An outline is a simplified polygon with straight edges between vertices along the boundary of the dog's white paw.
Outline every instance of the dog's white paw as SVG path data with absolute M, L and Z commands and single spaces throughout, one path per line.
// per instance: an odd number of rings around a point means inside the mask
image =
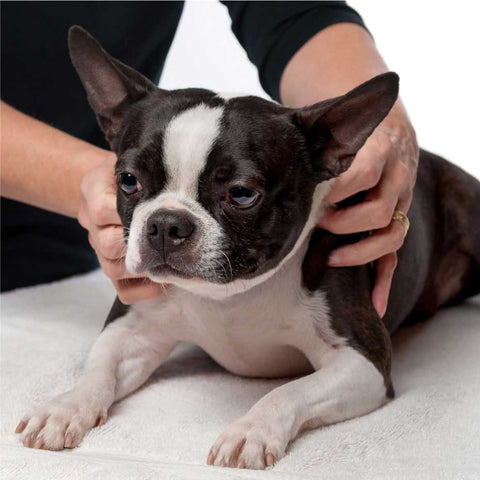
M 271 466 L 283 456 L 289 440 L 281 429 L 271 424 L 259 419 L 252 420 L 245 417 L 231 423 L 224 433 L 219 437 L 210 451 L 207 461 L 209 465 L 228 467 L 255 469 L 262 469 Z
M 15 433 L 22 433 L 23 446 L 51 450 L 60 450 L 64 448 L 73 448 L 79 444 L 88 430 L 95 426 L 105 423 L 107 416 L 107 410 L 91 397 L 74 390 L 56 397 L 42 406 L 36 408 L 30 413 L 24 416 L 16 428 Z

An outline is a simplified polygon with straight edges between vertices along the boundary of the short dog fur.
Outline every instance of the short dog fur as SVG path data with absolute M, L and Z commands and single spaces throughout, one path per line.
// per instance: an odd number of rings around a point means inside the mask
M 391 353 L 390 335 L 402 324 L 422 320 L 441 307 L 480 292 L 480 182 L 438 156 L 421 150 L 418 177 L 410 210 L 411 228 L 402 247 L 385 318 L 380 319 L 371 303 L 372 275 L 371 267 L 329 268 L 326 263 L 332 249 L 358 240 L 362 235 L 338 236 L 314 227 L 326 206 L 323 199 L 335 178 L 349 167 L 357 151 L 393 106 L 398 94 L 398 77 L 393 73 L 380 75 L 342 96 L 296 110 L 252 96 L 231 97 L 200 89 L 162 91 L 140 74 L 112 57 L 82 28 L 72 27 L 69 38 L 71 57 L 99 123 L 117 157 L 118 209 L 125 230 L 127 268 L 133 273 L 143 273 L 154 281 L 169 284 L 168 294 L 127 307 L 116 300 L 104 328 L 91 350 L 84 372 L 74 389 L 25 415 L 18 427 L 25 445 L 54 450 L 77 446 L 90 428 L 106 421 L 109 406 L 142 385 L 180 341 L 198 344 L 226 369 L 238 375 L 266 377 L 301 376 L 271 391 L 240 418 L 231 423 L 209 451 L 207 462 L 215 465 L 261 469 L 277 461 L 300 431 L 349 419 L 375 410 L 395 396 L 390 375 Z

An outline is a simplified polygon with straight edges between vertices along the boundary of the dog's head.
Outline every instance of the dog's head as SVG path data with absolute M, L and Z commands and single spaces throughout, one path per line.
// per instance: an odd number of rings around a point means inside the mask
M 225 292 L 235 293 L 260 282 L 297 249 L 314 226 L 322 197 L 330 181 L 349 167 L 356 153 L 393 105 L 398 94 L 398 76 L 393 73 L 380 75 L 342 96 L 299 109 L 292 109 L 252 96 L 226 97 L 204 89 L 161 90 L 138 72 L 123 64 L 106 53 L 94 38 L 79 27 L 72 27 L 69 34 L 69 44 L 72 61 L 86 90 L 89 102 L 112 149 L 117 155 L 116 173 L 118 177 L 118 210 L 124 226 L 127 243 L 126 266 L 133 273 L 144 273 L 154 281 L 178 284 L 188 289 L 201 290 L 206 294 L 224 284 L 239 288 L 225 288 Z

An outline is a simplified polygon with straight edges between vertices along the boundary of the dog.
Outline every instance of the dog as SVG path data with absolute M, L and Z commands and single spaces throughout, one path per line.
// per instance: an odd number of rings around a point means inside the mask
M 231 373 L 249 377 L 300 377 L 271 391 L 221 434 L 208 455 L 207 464 L 243 468 L 261 469 L 273 465 L 300 431 L 338 422 L 372 412 L 393 398 L 390 336 L 400 325 L 423 320 L 442 307 L 480 292 L 480 183 L 460 169 L 427 151 L 421 151 L 413 202 L 409 211 L 411 228 L 401 249 L 386 315 L 381 320 L 371 302 L 373 276 L 371 267 L 330 268 L 326 265 L 330 252 L 367 234 L 337 236 L 315 227 L 326 206 L 324 198 L 336 177 L 348 169 L 356 153 L 393 106 L 398 94 L 398 76 L 391 72 L 373 78 L 343 96 L 295 110 L 254 96 L 231 97 L 203 89 L 161 90 L 136 71 L 113 58 L 83 29 L 75 25 L 69 32 L 70 55 L 106 139 L 117 156 L 118 209 L 124 228 L 127 270 L 143 274 L 155 282 L 170 284 L 168 294 L 127 307 L 116 299 L 103 330 L 91 350 L 84 371 L 74 389 L 33 410 L 17 425 L 25 446 L 55 450 L 77 446 L 90 428 L 105 423 L 110 406 L 141 386 L 181 341 L 197 344 Z

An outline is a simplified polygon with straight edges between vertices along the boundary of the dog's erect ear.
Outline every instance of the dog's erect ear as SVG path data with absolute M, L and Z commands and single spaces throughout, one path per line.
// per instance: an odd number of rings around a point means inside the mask
M 296 110 L 293 115 L 294 122 L 303 132 L 307 140 L 308 147 L 314 161 L 319 162 L 318 167 L 324 169 L 329 176 L 337 176 L 350 167 L 355 155 L 376 127 L 388 113 L 397 99 L 399 79 L 397 74 L 390 72 L 375 77 L 352 90 L 345 95 Z
M 89 103 L 96 115 L 99 124 L 111 146 L 115 136 L 119 131 L 122 123 L 125 110 L 128 106 L 142 98 L 150 92 L 156 89 L 153 83 L 138 72 L 115 59 L 106 52 L 95 38 L 79 26 L 73 26 L 69 29 L 68 42 L 71 60 L 86 91 Z

